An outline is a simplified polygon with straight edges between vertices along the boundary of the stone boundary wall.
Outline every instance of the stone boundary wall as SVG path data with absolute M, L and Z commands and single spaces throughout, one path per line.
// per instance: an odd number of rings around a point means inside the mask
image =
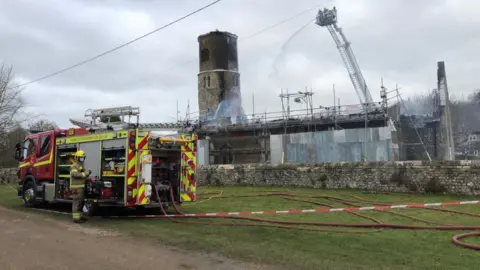
M 197 173 L 197 179 L 198 185 L 231 185 L 300 187 L 340 189 L 341 188 L 349 188 L 373 191 L 434 193 L 444 193 L 456 195 L 480 195 L 480 160 L 475 161 L 440 161 L 428 162 L 422 161 L 388 162 L 350 163 L 295 164 L 282 164 L 214 165 L 199 166 Z M 17 180 L 17 168 L 0 169 L 0 184 L 14 184 Z
M 267 164 L 227 165 L 207 165 L 198 167 L 197 178 L 198 185 L 233 185 L 266 186 L 301 187 L 338 189 L 343 188 L 348 188 L 372 191 L 405 192 L 432 193 L 443 193 L 457 195 L 480 195 L 480 161 L 406 161 L 404 162 L 384 162 L 350 163 L 297 164 L 281 164 L 277 165 Z
M 0 168 L 0 184 L 15 184 L 17 181 L 17 176 L 18 168 Z

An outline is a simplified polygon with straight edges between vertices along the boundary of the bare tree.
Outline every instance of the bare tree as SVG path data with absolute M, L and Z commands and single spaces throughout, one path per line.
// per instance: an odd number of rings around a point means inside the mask
M 402 114 L 413 115 L 430 115 L 432 114 L 434 110 L 434 106 L 432 94 L 431 92 L 426 92 L 424 93 L 420 93 L 411 98 L 406 99 L 403 103 L 406 106 L 401 106 L 400 108 Z
M 44 131 L 51 130 L 59 128 L 58 127 L 55 122 L 51 121 L 47 119 L 41 119 L 28 125 L 29 130 L 32 131 Z
M 22 107 L 23 103 L 21 97 L 21 89 L 17 87 L 14 83 L 14 77 L 13 72 L 11 67 L 6 67 L 3 63 L 0 67 L 0 149 L 6 146 L 8 134 L 16 128 L 16 124 L 15 118 Z
M 476 89 L 474 92 L 474 93 L 468 98 L 472 100 L 474 104 L 479 105 L 480 105 L 480 89 Z
M 18 163 L 13 157 L 15 149 L 16 142 L 22 142 L 28 134 L 27 130 L 23 129 L 20 123 L 16 123 L 12 130 L 6 134 L 5 143 L 0 149 L 0 168 L 7 168 L 14 167 L 18 165 Z
M 478 120 L 480 117 L 480 90 L 475 90 L 472 94 L 465 98 L 461 98 L 455 97 L 452 93 L 450 96 L 450 107 L 451 111 L 452 127 L 454 135 L 454 140 L 457 145 L 461 144 L 465 142 L 469 134 L 480 131 L 480 123 Z M 412 114 L 416 114 L 431 115 L 435 108 L 432 98 L 427 94 L 417 94 L 416 96 L 405 101 L 407 111 L 404 110 L 403 113 Z

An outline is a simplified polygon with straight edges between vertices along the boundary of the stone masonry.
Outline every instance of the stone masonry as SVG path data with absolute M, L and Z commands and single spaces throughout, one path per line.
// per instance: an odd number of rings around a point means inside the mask
M 360 163 L 335 163 L 313 164 L 283 164 L 279 165 L 263 164 L 235 165 L 212 165 L 199 167 L 197 174 L 198 185 L 237 185 L 260 186 L 307 187 L 314 188 L 327 188 L 331 189 L 348 188 L 372 191 L 434 193 L 442 193 L 458 195 L 480 195 L 480 161 L 438 161 L 434 162 L 420 161 L 410 161 L 408 162 L 382 162 Z
M 480 195 L 480 160 L 474 161 L 436 161 L 432 162 L 422 161 L 394 162 L 346 163 L 300 164 L 287 164 L 273 165 L 269 164 L 227 165 L 217 165 L 199 166 L 197 174 L 197 182 L 199 186 L 204 185 L 215 185 L 272 186 L 318 188 L 327 188 L 331 189 L 348 188 L 371 191 L 406 192 L 431 193 L 443 193 L 457 195 Z M 16 180 L 17 168 L 0 169 L 0 184 L 8 183 L 13 184 Z
M 222 32 L 217 30 L 198 37 L 199 47 L 199 63 L 198 86 L 198 99 L 199 111 L 202 117 L 207 117 L 207 111 L 215 112 L 221 102 L 225 99 L 233 89 L 239 89 L 240 83 L 238 68 L 237 35 L 227 32 Z

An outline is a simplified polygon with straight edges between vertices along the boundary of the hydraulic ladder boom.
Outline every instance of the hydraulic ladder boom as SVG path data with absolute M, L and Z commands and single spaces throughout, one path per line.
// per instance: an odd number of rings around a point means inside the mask
M 361 104 L 364 108 L 374 106 L 374 103 L 365 81 L 352 50 L 351 49 L 350 43 L 347 39 L 341 28 L 337 26 L 337 11 L 335 7 L 331 10 L 324 8 L 323 10 L 319 10 L 316 20 L 317 25 L 326 27 L 330 33 L 337 47 L 351 79 L 353 85 Z

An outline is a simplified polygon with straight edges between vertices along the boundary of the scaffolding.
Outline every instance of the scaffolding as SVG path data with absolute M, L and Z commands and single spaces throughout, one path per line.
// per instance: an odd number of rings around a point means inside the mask
M 249 163 L 258 163 L 271 162 L 270 135 L 321 131 L 342 129 L 359 128 L 373 127 L 387 126 L 387 106 L 378 101 L 377 109 L 366 114 L 360 104 L 341 105 L 328 107 L 322 106 L 315 108 L 309 105 L 301 109 L 289 109 L 287 114 L 286 109 L 279 111 L 248 114 L 246 121 L 241 124 L 229 124 L 228 119 L 199 123 L 199 127 L 196 132 L 202 138 L 209 139 L 208 152 L 213 158 L 212 162 L 216 164 Z M 191 115 L 189 119 L 195 119 Z

